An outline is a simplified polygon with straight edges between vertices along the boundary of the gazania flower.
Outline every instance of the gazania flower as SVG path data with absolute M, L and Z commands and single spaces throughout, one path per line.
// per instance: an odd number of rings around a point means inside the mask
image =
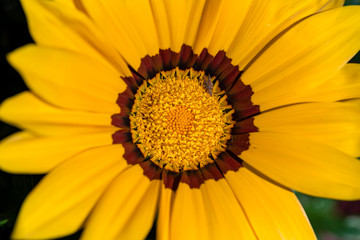
M 13 173 L 48 173 L 23 203 L 12 238 L 17 239 L 47 239 L 68 235 L 84 227 L 81 239 L 145 239 L 156 218 L 156 234 L 159 239 L 313 239 L 315 235 L 292 189 L 316 196 L 348 200 L 360 198 L 359 129 L 360 66 L 346 63 L 360 48 L 360 7 L 341 7 L 342 1 L 315 0 L 271 1 L 244 0 L 230 1 L 175 1 L 161 0 L 111 1 L 83 0 L 65 1 L 23 0 L 23 5 L 35 43 L 25 46 L 7 56 L 10 62 L 22 75 L 31 90 L 8 99 L 1 106 L 0 116 L 3 120 L 25 130 L 4 140 L 0 146 L 0 168 Z

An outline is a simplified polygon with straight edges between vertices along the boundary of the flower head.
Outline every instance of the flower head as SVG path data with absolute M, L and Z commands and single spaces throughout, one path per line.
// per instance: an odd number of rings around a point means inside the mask
M 346 63 L 360 48 L 360 7 L 341 7 L 344 1 L 255 1 L 251 0 L 197 1 L 138 0 L 134 1 L 114 1 L 82 0 L 66 1 L 22 0 L 30 30 L 36 43 L 25 46 L 11 53 L 8 58 L 13 67 L 20 72 L 30 89 L 5 101 L 0 108 L 0 119 L 24 129 L 0 143 L 0 168 L 13 173 L 48 173 L 26 199 L 20 212 L 13 235 L 13 239 L 45 239 L 68 235 L 84 227 L 82 239 L 144 239 L 156 218 L 158 239 L 316 239 L 312 229 L 292 189 L 316 196 L 349 200 L 360 198 L 359 130 L 360 66 Z

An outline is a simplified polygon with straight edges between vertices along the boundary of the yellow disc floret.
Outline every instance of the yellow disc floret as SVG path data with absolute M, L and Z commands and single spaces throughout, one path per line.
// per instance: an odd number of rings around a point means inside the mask
M 175 108 L 168 113 L 167 117 L 168 121 L 168 128 L 171 130 L 184 135 L 188 133 L 191 128 L 193 124 L 194 116 L 194 114 L 187 110 L 188 109 L 184 106 L 176 106 Z
M 145 156 L 160 167 L 176 172 L 197 169 L 213 162 L 213 159 L 222 151 L 226 148 L 226 143 L 230 136 L 230 130 L 234 124 L 231 118 L 233 111 L 227 104 L 225 93 L 221 91 L 217 84 L 213 85 L 210 90 L 205 83 L 208 77 L 202 72 L 197 72 L 193 70 L 182 71 L 178 69 L 166 72 L 160 72 L 157 76 L 150 80 L 145 81 L 138 91 L 135 96 L 135 101 L 130 116 L 132 137 L 134 141 Z

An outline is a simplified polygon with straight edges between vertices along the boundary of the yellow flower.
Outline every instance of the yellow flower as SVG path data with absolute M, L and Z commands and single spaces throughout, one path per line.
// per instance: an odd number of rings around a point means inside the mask
M 316 239 L 312 229 L 292 189 L 315 196 L 351 200 L 360 198 L 360 162 L 356 159 L 360 154 L 360 107 L 360 65 L 347 63 L 360 48 L 360 7 L 341 7 L 344 1 L 312 0 L 223 0 L 180 0 L 131 0 L 80 0 L 68 1 L 22 0 L 31 33 L 36 43 L 25 46 L 11 53 L 8 58 L 13 67 L 20 72 L 30 89 L 5 101 L 0 108 L 1 119 L 25 130 L 9 137 L 0 144 L 0 166 L 2 170 L 15 173 L 48 173 L 26 199 L 19 214 L 13 235 L 13 239 L 47 239 L 68 235 L 84 227 L 81 239 L 145 239 L 156 218 L 156 236 L 161 239 Z

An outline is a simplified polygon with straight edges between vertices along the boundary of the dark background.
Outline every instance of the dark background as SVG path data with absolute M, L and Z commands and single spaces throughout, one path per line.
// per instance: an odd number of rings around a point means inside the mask
M 325 240 L 360 240 L 360 201 L 352 202 L 344 202 L 327 199 L 316 198 L 300 194 L 298 195 L 319 238 Z M 10 67 L 5 58 L 6 54 L 23 45 L 33 42 L 28 31 L 25 17 L 20 5 L 19 0 L 0 0 L 0 45 L 1 50 L 0 59 L 1 76 L 0 89 L 0 102 L 18 93 L 27 89 L 27 88 L 20 76 L 15 70 Z M 0 171 L 0 240 L 8 240 L 14 224 L 20 207 L 25 197 L 42 177 L 44 175 L 15 175 Z M 1 139 L 19 130 L 0 121 L 0 139 Z M 60 239 L 65 240 L 74 240 L 79 238 L 80 232 L 73 235 Z M 346 5 L 360 5 L 360 0 L 347 0 Z M 153 228 L 147 239 L 155 239 L 155 231 Z M 360 63 L 360 53 L 351 61 Z

